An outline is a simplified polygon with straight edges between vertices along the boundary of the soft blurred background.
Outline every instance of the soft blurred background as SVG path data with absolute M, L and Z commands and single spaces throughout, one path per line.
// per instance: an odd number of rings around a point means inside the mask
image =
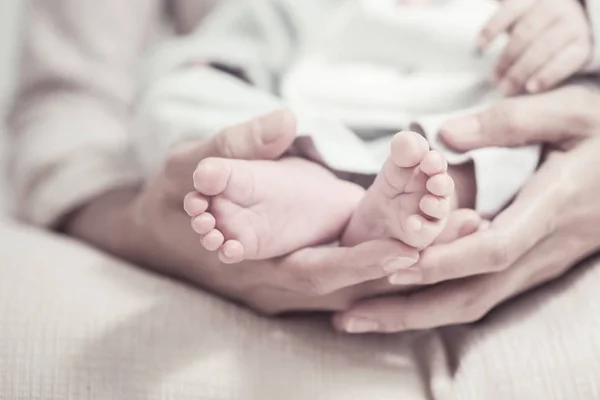
M 0 171 L 3 171 L 0 175 L 0 216 L 4 213 L 7 206 L 6 192 L 5 167 L 6 142 L 5 131 L 3 124 L 6 110 L 10 100 L 10 95 L 13 87 L 15 66 L 18 50 L 20 13 L 23 8 L 23 4 L 26 0 L 0 0 L 0 115 L 2 123 L 0 126 Z

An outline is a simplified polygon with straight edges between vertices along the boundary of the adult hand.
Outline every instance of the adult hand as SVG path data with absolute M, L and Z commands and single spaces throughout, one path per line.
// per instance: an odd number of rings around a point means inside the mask
M 592 34 L 588 17 L 581 2 L 576 0 L 503 0 L 499 9 L 486 24 L 478 39 L 478 48 L 485 49 L 500 33 L 507 32 L 509 36 L 508 42 L 496 65 L 495 78 L 501 90 L 507 95 L 514 95 L 525 89 L 532 94 L 550 89 L 562 81 L 580 71 L 590 59 L 592 54 Z
M 269 314 L 306 309 L 335 310 L 346 308 L 354 299 L 354 285 L 388 276 L 395 271 L 413 265 L 418 258 L 418 252 L 394 240 L 367 242 L 352 248 L 326 247 L 303 249 L 281 258 L 261 261 L 249 261 L 233 265 L 226 265 L 219 262 L 215 254 L 205 251 L 199 243 L 199 236 L 192 231 L 189 218 L 183 210 L 184 194 L 193 189 L 192 174 L 198 162 L 209 156 L 248 159 L 277 159 L 288 149 L 296 134 L 295 117 L 288 111 L 283 110 L 225 130 L 213 138 L 184 145 L 170 155 L 163 169 L 143 190 L 135 204 L 136 226 L 147 236 L 142 247 L 146 254 L 145 261 L 164 272 L 173 274 L 246 304 L 258 311 Z M 164 266 L 172 268 L 165 272 Z
M 524 291 L 562 275 L 581 259 L 600 249 L 600 210 L 597 200 L 600 196 L 600 136 L 600 123 L 596 117 L 600 96 L 585 89 L 571 87 L 534 97 L 509 99 L 477 115 L 450 122 L 444 126 L 443 138 L 453 147 L 462 150 L 491 146 L 521 145 L 527 143 L 547 142 L 557 147 L 511 205 L 494 219 L 489 229 L 481 231 L 448 244 L 435 245 L 425 250 L 417 264 L 392 276 L 389 280 L 394 283 L 428 285 L 423 289 L 402 295 L 360 301 L 349 309 L 334 316 L 334 324 L 338 329 L 350 332 L 395 332 L 471 322 L 479 319 L 500 303 Z

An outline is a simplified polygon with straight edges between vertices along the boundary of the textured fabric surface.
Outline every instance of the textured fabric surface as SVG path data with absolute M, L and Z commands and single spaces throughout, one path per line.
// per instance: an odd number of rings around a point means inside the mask
M 507 304 L 478 324 L 429 332 L 398 335 L 345 336 L 334 333 L 323 316 L 279 319 L 265 319 L 194 288 L 146 272 L 99 253 L 71 240 L 5 221 L 0 224 L 0 400 L 47 399 L 223 399 L 240 400 L 315 399 L 339 400 L 366 399 L 382 400 L 459 399 L 556 399 L 591 400 L 600 398 L 600 290 L 600 266 L 590 261 L 562 280 Z

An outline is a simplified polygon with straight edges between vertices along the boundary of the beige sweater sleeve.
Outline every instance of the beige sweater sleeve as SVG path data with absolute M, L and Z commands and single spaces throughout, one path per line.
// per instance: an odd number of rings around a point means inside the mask
M 20 74 L 14 106 L 9 116 L 9 128 L 12 138 L 10 178 L 16 197 L 17 211 L 20 217 L 39 225 L 51 226 L 59 222 L 63 216 L 88 200 L 110 189 L 137 181 L 139 175 L 129 156 L 129 111 L 134 94 L 136 70 L 150 33 L 157 23 L 162 4 L 162 0 L 31 0 L 25 16 L 23 52 L 19 69 Z
M 584 70 L 584 72 L 596 72 L 600 71 L 600 0 L 585 0 L 584 3 L 588 16 L 593 37 L 593 51 L 588 64 Z

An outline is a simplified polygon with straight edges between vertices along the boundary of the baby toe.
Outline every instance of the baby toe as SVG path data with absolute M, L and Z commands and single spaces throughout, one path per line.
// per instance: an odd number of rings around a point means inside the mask
M 224 241 L 224 235 L 218 230 L 214 229 L 202 237 L 201 242 L 205 249 L 209 251 L 214 251 L 220 248 Z
M 396 134 L 393 138 L 391 144 L 391 157 L 395 165 L 399 167 L 406 168 L 413 167 L 419 164 L 429 149 L 428 143 L 426 139 L 417 133 L 408 131 L 404 131 Z
M 194 172 L 193 177 L 194 187 L 201 193 L 208 196 L 214 196 L 223 192 L 227 186 L 227 185 L 231 171 L 229 161 L 224 159 L 214 158 L 208 158 L 201 161 Z
M 209 213 L 203 213 L 192 219 L 192 227 L 195 232 L 201 235 L 208 234 L 211 230 L 215 228 L 216 224 L 216 221 L 213 215 Z
M 442 220 L 434 221 L 430 221 L 420 215 L 414 214 L 407 218 L 405 226 L 405 229 L 407 236 L 405 243 L 413 247 L 420 249 L 424 248 L 431 244 L 440 233 L 443 227 Z
M 420 209 L 426 216 L 437 219 L 442 219 L 448 216 L 450 209 L 450 201 L 446 198 L 440 198 L 434 195 L 426 194 L 421 199 L 419 205 Z
M 449 196 L 454 192 L 454 182 L 452 178 L 448 174 L 442 173 L 433 176 L 428 179 L 426 183 L 426 189 L 431 193 L 435 195 L 444 197 Z
M 227 240 L 223 245 L 219 252 L 219 258 L 222 262 L 226 264 L 230 264 L 237 263 L 243 261 L 244 257 L 244 250 L 243 246 L 239 241 L 235 240 Z
M 197 192 L 189 192 L 184 198 L 184 210 L 190 217 L 194 217 L 199 215 L 207 210 L 209 204 L 208 199 L 201 194 Z
M 420 169 L 427 175 L 431 176 L 445 172 L 447 169 L 447 162 L 445 158 L 437 151 L 431 150 L 425 154 L 420 163 Z

